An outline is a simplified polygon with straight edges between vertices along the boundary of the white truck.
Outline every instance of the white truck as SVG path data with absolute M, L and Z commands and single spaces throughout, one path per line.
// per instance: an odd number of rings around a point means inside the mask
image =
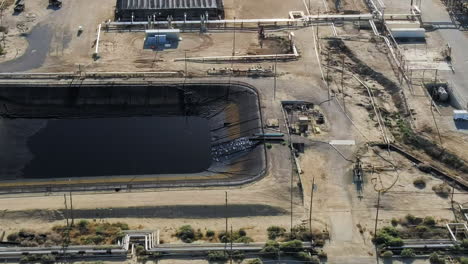
M 457 121 L 468 121 L 468 111 L 466 110 L 454 110 L 454 120 Z

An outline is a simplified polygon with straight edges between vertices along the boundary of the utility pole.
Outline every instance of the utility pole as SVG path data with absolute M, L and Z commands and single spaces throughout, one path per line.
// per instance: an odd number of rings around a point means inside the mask
M 227 249 L 228 227 L 228 195 L 226 190 L 225 193 L 225 253 L 227 253 Z
M 275 56 L 274 74 L 274 93 L 273 97 L 274 101 L 276 100 L 276 96 L 277 82 L 277 53 Z
M 235 56 L 236 39 L 236 17 L 234 17 L 233 33 L 233 47 L 232 56 Z
M 451 199 L 451 203 L 453 208 L 454 198 L 454 187 L 452 185 Z
M 312 215 L 313 203 L 313 199 L 315 183 L 315 177 L 313 177 L 312 185 L 311 190 L 310 208 L 309 213 L 309 229 L 312 234 Z
M 342 55 L 342 63 L 341 80 L 341 91 L 343 100 L 344 110 L 346 114 L 345 98 L 344 89 L 344 71 L 345 61 L 345 57 L 346 56 Z
M 374 238 L 375 238 L 377 234 L 378 218 L 379 216 L 380 202 L 381 191 L 379 189 L 378 194 L 377 207 L 375 223 L 374 232 Z
M 330 61 L 330 52 L 328 49 L 327 55 L 328 59 L 327 57 L 327 65 L 326 80 L 328 92 L 328 99 L 329 101 L 331 100 L 331 96 L 330 83 L 329 85 L 330 81 L 329 73 Z
M 233 233 L 232 226 L 231 224 L 230 237 L 230 264 L 234 263 L 232 262 L 233 258 L 232 259 L 233 249 Z
M 293 227 L 293 179 L 294 171 L 291 172 L 290 187 L 290 210 L 291 214 L 290 217 L 290 230 L 292 233 Z
M 64 194 L 64 199 L 65 211 L 65 215 L 64 213 L 66 220 L 67 227 L 68 229 L 69 225 L 68 210 L 67 201 L 66 194 Z
M 74 224 L 73 206 L 72 196 L 72 192 L 70 190 L 69 196 L 70 194 L 70 212 L 71 222 L 71 226 L 75 225 Z
M 185 49 L 185 77 L 187 77 L 188 73 L 187 57 L 187 52 Z

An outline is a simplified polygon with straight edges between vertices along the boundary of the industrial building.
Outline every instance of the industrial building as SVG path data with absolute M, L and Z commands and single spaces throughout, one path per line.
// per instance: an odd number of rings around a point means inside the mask
M 224 18 L 224 7 L 223 0 L 117 0 L 116 9 L 116 21 L 148 21 L 149 19 L 154 20 L 166 20 L 170 15 L 175 20 L 195 20 L 193 19 L 199 20 L 201 15 L 208 16 L 208 19 L 215 19 Z

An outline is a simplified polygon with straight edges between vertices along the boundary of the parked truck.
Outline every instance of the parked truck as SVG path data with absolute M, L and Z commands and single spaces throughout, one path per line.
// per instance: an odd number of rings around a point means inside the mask
M 25 7 L 25 0 L 18 0 L 15 5 L 14 10 L 16 13 L 20 13 L 20 12 L 24 11 Z
M 468 121 L 468 111 L 466 110 L 454 110 L 454 120 L 457 121 Z

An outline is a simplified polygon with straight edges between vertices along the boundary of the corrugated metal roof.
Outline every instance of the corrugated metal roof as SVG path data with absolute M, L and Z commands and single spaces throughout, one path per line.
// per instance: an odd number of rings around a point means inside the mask
M 117 5 L 119 9 L 190 9 L 199 8 L 203 9 L 218 8 L 217 0 L 119 0 Z

